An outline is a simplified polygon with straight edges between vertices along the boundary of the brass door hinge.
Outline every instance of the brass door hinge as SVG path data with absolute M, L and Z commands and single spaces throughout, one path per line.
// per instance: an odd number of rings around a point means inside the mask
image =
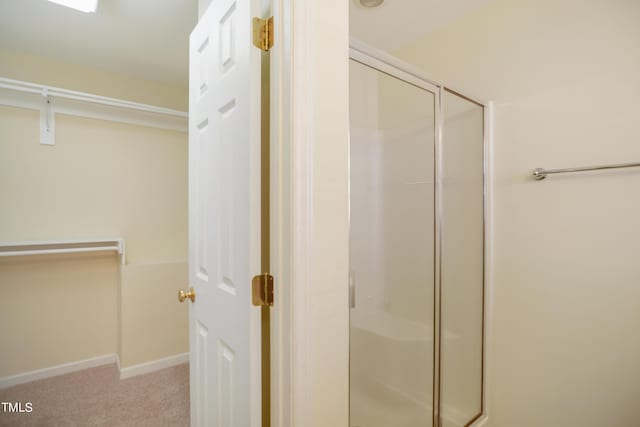
M 264 51 L 269 51 L 273 45 L 274 41 L 273 24 L 274 18 L 272 17 L 265 19 L 254 17 L 253 20 L 253 44 L 260 49 Z
M 252 304 L 255 306 L 273 306 L 274 300 L 274 281 L 273 276 L 268 273 L 263 273 L 263 274 L 254 276 L 252 280 Z

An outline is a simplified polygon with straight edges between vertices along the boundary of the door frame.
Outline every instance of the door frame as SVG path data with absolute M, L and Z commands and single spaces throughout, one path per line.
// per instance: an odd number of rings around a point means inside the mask
M 348 117 L 349 3 L 342 0 L 273 0 L 275 42 L 271 54 L 271 266 L 275 281 L 275 301 L 272 313 L 272 425 L 282 427 L 347 426 L 348 422 L 348 278 Z M 331 79 L 327 79 L 327 70 L 331 70 Z

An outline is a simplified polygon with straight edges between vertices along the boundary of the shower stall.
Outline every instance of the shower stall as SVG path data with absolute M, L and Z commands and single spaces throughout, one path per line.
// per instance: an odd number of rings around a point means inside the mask
M 350 66 L 350 427 L 460 427 L 470 425 L 482 415 L 484 408 L 483 384 L 484 318 L 485 106 L 443 86 L 426 80 L 408 66 L 386 54 L 353 41 Z

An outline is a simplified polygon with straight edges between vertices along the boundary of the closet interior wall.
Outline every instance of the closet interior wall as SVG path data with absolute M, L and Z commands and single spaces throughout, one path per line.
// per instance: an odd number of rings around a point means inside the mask
M 127 248 L 125 265 L 113 254 L 62 254 L 42 256 L 5 257 L 0 260 L 0 291 L 8 297 L 0 300 L 0 379 L 37 370 L 117 353 L 122 369 L 188 352 L 188 308 L 177 303 L 175 290 L 187 283 L 187 136 L 184 132 L 57 114 L 56 119 L 56 146 L 47 146 L 39 144 L 39 111 L 12 107 L 0 107 L 0 229 L 0 241 L 60 240 L 123 236 Z M 183 110 L 187 95 L 185 89 L 8 51 L 0 50 L 0 76 Z

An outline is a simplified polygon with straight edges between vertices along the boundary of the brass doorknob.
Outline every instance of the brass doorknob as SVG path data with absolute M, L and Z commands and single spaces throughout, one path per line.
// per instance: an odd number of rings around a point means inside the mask
M 188 291 L 185 292 L 184 290 L 179 290 L 178 294 L 178 298 L 180 302 L 184 302 L 185 299 L 190 299 L 192 303 L 195 302 L 196 295 L 194 290 L 191 286 Z

